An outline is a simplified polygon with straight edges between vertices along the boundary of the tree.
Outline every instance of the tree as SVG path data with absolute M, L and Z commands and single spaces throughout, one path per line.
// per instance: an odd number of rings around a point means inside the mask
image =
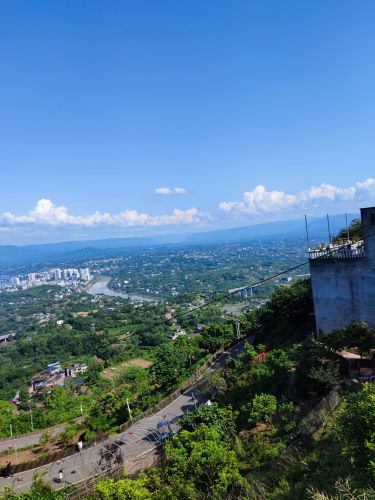
M 64 431 L 61 433 L 60 438 L 62 442 L 65 445 L 69 445 L 73 443 L 76 436 L 78 432 L 78 427 L 76 424 L 72 424 L 65 427 Z
M 213 352 L 217 351 L 221 347 L 226 345 L 230 343 L 235 337 L 234 330 L 232 325 L 217 323 L 213 323 L 205 327 L 199 339 L 199 344 L 202 348 Z
M 147 489 L 145 478 L 141 477 L 133 480 L 125 478 L 115 482 L 112 478 L 108 478 L 98 483 L 95 487 L 96 496 L 94 497 L 102 500 L 111 500 L 115 499 L 128 500 L 147 500 L 152 498 L 151 492 Z
M 0 401 L 0 436 L 5 437 L 9 436 L 10 425 L 12 421 L 12 409 L 9 403 L 5 401 Z
M 349 346 L 357 348 L 362 359 L 364 354 L 370 351 L 375 345 L 375 329 L 369 329 L 368 325 L 365 322 L 353 321 L 343 330 L 345 335 L 347 335 L 349 339 Z
M 260 422 L 270 423 L 272 416 L 276 413 L 277 407 L 277 401 L 276 397 L 270 394 L 264 394 L 264 393 L 255 396 L 251 402 L 247 407 L 248 415 L 249 415 L 248 420 L 249 424 L 255 425 Z
M 335 353 L 332 344 L 328 345 L 328 338 L 313 339 L 309 338 L 295 349 L 294 354 L 297 365 L 296 377 L 297 381 L 297 386 L 304 392 L 309 388 L 322 393 L 326 392 L 340 380 L 338 363 L 335 359 Z
M 370 351 L 375 345 L 375 330 L 368 327 L 367 323 L 358 321 L 353 321 L 344 328 L 333 331 L 330 335 L 326 337 L 325 341 L 328 346 L 335 351 L 346 348 L 357 348 L 361 356 Z
M 310 279 L 296 283 L 289 287 L 281 287 L 275 292 L 265 306 L 261 307 L 256 313 L 256 321 L 253 320 L 253 312 L 251 316 L 253 323 L 257 326 L 255 337 L 257 342 L 272 342 L 272 344 L 282 344 L 298 340 L 305 337 L 307 332 L 311 326 L 311 314 L 313 311 L 313 305 Z
M 232 498 L 242 498 L 241 494 L 246 483 L 239 471 L 239 464 L 235 452 L 228 447 L 217 430 L 202 423 L 198 428 L 191 432 L 183 430 L 166 446 L 167 472 L 166 481 L 174 485 L 176 498 L 198 498 L 202 496 L 207 496 L 211 498 L 227 498 L 229 491 Z
M 227 386 L 225 380 L 221 374 L 217 370 L 216 372 L 209 374 L 204 377 L 203 384 L 203 393 L 208 397 L 213 398 L 217 396 L 217 395 L 221 395 L 225 393 L 227 389 Z
M 48 410 L 55 411 L 59 410 L 64 408 L 66 401 L 66 396 L 65 389 L 60 386 L 56 386 L 52 388 L 50 393 L 46 396 L 44 401 L 46 406 Z
M 342 446 L 342 452 L 349 460 L 360 477 L 363 473 L 370 480 L 375 480 L 375 385 L 367 383 L 357 392 L 348 395 L 345 399 L 340 411 L 337 421 L 337 434 Z
M 20 403 L 19 408 L 24 410 L 29 408 L 29 401 L 30 395 L 25 385 L 24 385 L 20 388 L 19 393 L 19 401 Z
M 255 349 L 254 345 L 246 341 L 245 340 L 244 347 L 244 352 L 242 355 L 242 359 L 243 357 L 244 361 L 250 362 L 254 360 L 259 353 L 260 352 Z
M 312 368 L 309 373 L 309 379 L 312 383 L 315 389 L 322 393 L 329 391 L 332 387 L 339 383 L 340 380 L 339 367 L 338 363 L 333 361 L 328 361 Z
M 175 388 L 179 381 L 181 381 L 190 374 L 190 359 L 198 356 L 200 351 L 192 341 L 185 337 L 179 337 L 176 341 L 165 343 L 156 350 L 154 361 L 151 371 L 154 375 L 155 383 L 160 386 L 164 392 L 170 392 Z
M 349 234 L 349 239 L 353 241 L 357 241 L 363 239 L 362 225 L 361 221 L 358 219 L 354 219 L 351 223 L 347 230 L 346 228 L 341 229 L 339 233 L 335 236 L 333 238 L 333 243 L 340 243 L 341 240 L 347 240 L 348 236 L 348 232 Z
M 130 395 L 121 390 L 117 389 L 103 394 L 98 400 L 94 401 L 90 410 L 87 420 L 87 424 L 90 430 L 97 432 L 105 432 L 109 431 L 119 424 L 125 421 L 129 417 L 125 399 Z
M 284 401 L 278 405 L 278 421 L 285 432 L 289 432 L 295 428 L 297 424 L 297 421 L 299 413 L 299 407 L 291 401 Z
M 236 432 L 236 422 L 237 412 L 234 412 L 231 406 L 221 407 L 216 403 L 213 403 L 211 406 L 203 405 L 199 406 L 197 410 L 193 412 L 185 414 L 180 420 L 183 429 L 193 431 L 198 428 L 201 424 L 204 424 L 211 428 L 214 428 L 224 440 L 230 440 Z

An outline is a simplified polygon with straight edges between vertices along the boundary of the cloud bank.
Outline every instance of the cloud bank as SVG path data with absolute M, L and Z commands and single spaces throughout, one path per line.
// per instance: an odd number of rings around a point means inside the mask
M 126 210 L 117 214 L 97 212 L 87 215 L 72 215 L 66 206 L 56 206 L 50 199 L 42 199 L 37 202 L 36 206 L 25 215 L 19 215 L 9 212 L 0 213 L 0 229 L 9 227 L 34 225 L 55 227 L 60 226 L 76 226 L 87 227 L 110 226 L 126 227 L 145 226 L 180 225 L 202 224 L 207 219 L 208 214 L 199 212 L 197 208 L 193 207 L 186 210 L 175 209 L 169 214 L 152 216 L 146 213 L 140 213 L 136 210 Z
M 187 193 L 186 189 L 181 187 L 170 188 L 168 187 L 159 187 L 155 189 L 154 193 L 158 195 L 170 196 L 171 195 L 183 195 Z
M 335 203 L 340 203 L 351 207 L 375 203 L 375 179 L 369 178 L 363 181 L 359 181 L 348 187 L 341 187 L 326 183 L 295 193 L 290 193 L 279 190 L 267 190 L 265 186 L 259 184 L 254 190 L 245 192 L 239 201 L 224 201 L 219 204 L 219 213 L 216 217 L 195 207 L 183 210 L 176 208 L 169 213 L 154 215 L 130 209 L 115 213 L 95 211 L 89 214 L 74 214 L 65 206 L 55 204 L 51 199 L 40 199 L 32 209 L 22 215 L 9 211 L 0 213 L 0 240 L 14 243 L 15 239 L 22 241 L 39 238 L 46 239 L 60 238 L 68 239 L 73 237 L 82 238 L 97 236 L 123 235 L 123 229 L 128 228 L 127 234 L 143 234 L 167 231 L 169 227 L 174 227 L 178 233 L 184 227 L 207 227 L 216 228 L 234 225 L 245 221 L 260 222 L 266 220 L 277 220 L 284 217 L 288 218 L 302 210 L 319 212 L 327 209 Z M 163 191 L 171 188 L 158 188 Z
M 279 213 L 287 211 L 306 209 L 318 206 L 320 202 L 333 202 L 371 200 L 375 200 L 375 179 L 370 178 L 364 181 L 356 182 L 354 186 L 344 188 L 324 183 L 317 187 L 313 186 L 307 190 L 299 192 L 295 194 L 291 194 L 276 190 L 268 191 L 265 186 L 261 185 L 256 186 L 254 190 L 250 191 L 244 193 L 241 201 L 224 201 L 219 204 L 219 209 L 225 212 L 233 214 L 240 214 L 259 215 L 264 214 Z

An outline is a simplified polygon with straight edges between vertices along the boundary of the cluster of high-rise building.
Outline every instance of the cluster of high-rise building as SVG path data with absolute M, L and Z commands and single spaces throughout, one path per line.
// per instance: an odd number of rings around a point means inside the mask
M 89 268 L 82 268 L 78 269 L 74 268 L 68 268 L 64 269 L 56 268 L 36 273 L 35 271 L 24 276 L 14 276 L 9 279 L 9 285 L 13 287 L 22 287 L 27 288 L 44 284 L 48 282 L 55 281 L 62 285 L 80 281 L 89 282 L 92 278 Z

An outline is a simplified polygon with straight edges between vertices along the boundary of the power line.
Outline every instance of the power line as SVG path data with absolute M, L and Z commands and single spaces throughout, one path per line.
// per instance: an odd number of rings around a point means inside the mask
M 305 266 L 309 264 L 309 260 L 304 262 L 283 270 L 268 277 L 253 283 L 236 289 L 236 291 L 229 292 L 218 297 L 213 299 L 206 303 L 189 310 L 176 315 L 173 319 L 177 320 L 196 311 L 206 308 L 213 304 L 231 296 L 243 290 L 261 285 L 278 277 L 300 268 Z M 164 325 L 168 324 L 170 320 L 165 319 L 156 323 L 152 326 L 147 327 L 141 329 L 143 330 L 136 331 L 131 334 L 132 336 L 141 333 L 150 331 L 154 328 Z M 349 245 L 347 243 L 338 246 L 334 249 L 328 251 L 329 256 L 334 254 Z M 368 239 L 375 236 L 375 233 L 365 236 L 361 241 Z

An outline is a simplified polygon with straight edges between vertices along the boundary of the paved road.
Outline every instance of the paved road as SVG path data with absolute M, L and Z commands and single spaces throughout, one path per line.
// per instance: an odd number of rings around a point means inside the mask
M 49 432 L 52 438 L 64 431 L 65 424 L 60 424 L 62 425 L 55 426 L 33 434 L 28 435 L 0 441 L 0 452 L 8 450 L 10 445 L 13 449 L 15 446 L 19 449 L 24 448 L 31 445 L 38 445 L 43 431 L 44 432 Z
M 58 480 L 58 471 L 63 469 L 64 481 L 68 484 L 75 484 L 101 473 L 109 464 L 115 464 L 115 457 L 109 452 L 107 462 L 100 458 L 106 444 L 116 441 L 119 445 L 116 449 L 115 453 L 121 452 L 129 470 L 135 467 L 139 460 L 138 458 L 154 448 L 160 440 L 160 432 L 157 428 L 158 422 L 165 419 L 171 422 L 172 430 L 177 431 L 178 427 L 177 422 L 178 418 L 189 411 L 193 411 L 197 405 L 202 404 L 206 401 L 205 397 L 199 393 L 200 380 L 166 407 L 155 414 L 138 422 L 125 431 L 104 442 L 75 454 L 69 456 L 60 461 L 17 474 L 12 478 L 0 478 L 0 491 L 4 486 L 13 484 L 14 492 L 21 493 L 29 490 L 33 480 L 33 475 L 37 472 L 45 475 L 44 479 L 49 480 L 55 489 L 59 489 L 63 486 Z M 229 349 L 212 365 L 209 371 L 214 371 L 220 367 L 224 367 L 227 359 L 231 357 L 237 357 L 243 350 L 243 341 L 241 343 Z

